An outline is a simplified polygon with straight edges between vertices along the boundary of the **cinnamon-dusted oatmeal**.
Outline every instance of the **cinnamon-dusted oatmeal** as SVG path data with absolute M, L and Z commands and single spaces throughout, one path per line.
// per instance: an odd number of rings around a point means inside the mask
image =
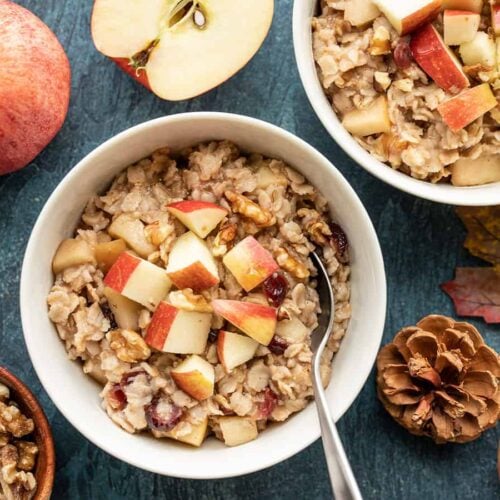
M 443 12 L 445 1 L 416 2 L 409 4 L 384 0 L 320 0 L 320 14 L 312 20 L 313 50 L 320 80 L 326 93 L 343 124 L 360 145 L 380 161 L 415 178 L 431 182 L 451 182 L 459 186 L 477 185 L 500 181 L 500 106 L 500 38 L 493 32 L 491 11 L 495 0 L 484 0 L 481 13 L 465 13 L 460 20 L 454 11 Z M 430 3 L 435 7 L 424 24 L 402 29 L 388 13 L 410 9 Z M 447 9 L 461 9 L 459 1 L 447 0 Z
M 10 389 L 6 386 L 0 383 L 0 500 L 29 500 L 35 495 L 37 484 L 33 472 L 35 467 L 38 448 L 36 444 L 28 439 L 34 430 L 34 422 L 22 413 L 15 402 L 10 399 Z
M 102 406 L 113 421 L 130 433 L 148 431 L 157 437 L 169 437 L 198 447 L 210 433 L 232 446 L 254 438 L 271 422 L 280 422 L 304 408 L 312 398 L 310 334 L 316 328 L 319 303 L 310 252 L 319 249 L 331 278 L 336 297 L 334 330 L 322 361 L 323 383 L 329 383 L 332 359 L 347 328 L 350 316 L 349 254 L 345 234 L 339 226 L 330 220 L 327 201 L 306 179 L 283 162 L 253 154 L 244 154 L 234 145 L 224 141 L 196 145 L 180 153 L 162 149 L 120 173 L 106 192 L 89 200 L 73 238 L 62 243 L 54 259 L 55 281 L 48 297 L 49 315 L 66 347 L 69 357 L 82 362 L 83 371 L 102 384 Z

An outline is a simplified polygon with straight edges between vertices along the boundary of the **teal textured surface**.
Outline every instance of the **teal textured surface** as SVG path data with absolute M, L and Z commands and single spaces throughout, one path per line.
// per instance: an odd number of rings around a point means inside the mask
M 36 13 L 55 31 L 68 53 L 73 70 L 71 108 L 64 128 L 51 145 L 25 170 L 0 178 L 0 276 L 0 362 L 29 384 L 40 399 L 51 422 L 56 443 L 57 472 L 53 499 L 248 499 L 331 498 L 330 489 L 320 441 L 288 461 L 265 471 L 239 478 L 213 481 L 190 481 L 158 476 L 138 470 L 109 456 L 84 439 L 57 411 L 41 387 L 30 363 L 22 338 L 18 299 L 19 277 L 23 253 L 33 225 L 45 201 L 61 179 L 80 159 L 105 140 L 128 127 L 156 117 L 189 111 L 223 111 L 244 114 L 266 120 L 291 131 L 306 140 L 329 158 L 349 180 L 366 206 L 379 235 L 385 259 L 388 282 L 388 313 L 384 341 L 389 341 L 397 330 L 431 312 L 453 315 L 452 303 L 440 290 L 439 284 L 452 278 L 455 266 L 465 264 L 482 265 L 461 249 L 466 232 L 450 207 L 419 200 L 401 193 L 370 176 L 348 158 L 329 136 L 313 113 L 300 83 L 294 60 L 291 31 L 291 0 L 276 0 L 276 11 L 272 30 L 261 51 L 243 71 L 214 91 L 188 102 L 170 103 L 161 101 L 131 79 L 95 50 L 90 37 L 89 24 L 92 0 L 23 0 L 18 2 Z M 499 499 L 500 486 L 496 471 L 496 458 L 499 436 L 498 427 L 471 444 L 438 446 L 426 439 L 413 437 L 393 422 L 376 398 L 373 372 L 363 391 L 339 424 L 339 430 L 365 499 Z M 473 321 L 494 348 L 500 350 L 500 328 Z

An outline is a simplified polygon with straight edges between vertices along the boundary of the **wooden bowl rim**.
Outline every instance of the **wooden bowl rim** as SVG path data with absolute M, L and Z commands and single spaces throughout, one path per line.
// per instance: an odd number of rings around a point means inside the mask
M 49 423 L 41 406 L 29 388 L 6 368 L 0 366 L 0 382 L 7 386 L 14 393 L 12 399 L 33 419 L 35 426 L 35 439 L 39 448 L 40 455 L 37 459 L 37 466 L 35 471 L 35 475 L 37 480 L 37 489 L 34 498 L 36 500 L 49 500 L 52 492 L 55 472 L 55 452 L 53 438 Z

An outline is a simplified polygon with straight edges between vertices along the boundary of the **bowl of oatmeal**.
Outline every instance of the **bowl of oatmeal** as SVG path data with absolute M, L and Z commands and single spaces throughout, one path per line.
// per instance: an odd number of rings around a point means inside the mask
M 499 39 L 495 37 L 491 14 L 490 2 L 478 0 L 423 0 L 402 3 L 383 0 L 308 0 L 294 3 L 293 25 L 295 54 L 302 82 L 313 108 L 330 135 L 358 164 L 383 181 L 405 192 L 433 201 L 458 205 L 494 205 L 500 203 L 500 112 L 498 100 L 500 94 Z
M 323 364 L 323 375 L 336 419 L 346 411 L 360 391 L 372 367 L 381 338 L 385 316 L 386 292 L 384 266 L 377 238 L 367 213 L 353 190 L 333 165 L 306 143 L 273 125 L 249 118 L 221 113 L 191 113 L 153 120 L 119 134 L 95 150 L 71 170 L 47 202 L 33 230 L 26 253 L 21 280 L 21 308 L 25 338 L 33 364 L 47 392 L 63 414 L 86 437 L 112 455 L 144 469 L 171 476 L 208 479 L 239 475 L 266 468 L 300 451 L 319 437 L 310 381 L 310 336 L 316 325 L 318 307 L 314 269 L 308 256 L 312 250 L 319 251 L 329 270 L 336 297 L 336 323 Z

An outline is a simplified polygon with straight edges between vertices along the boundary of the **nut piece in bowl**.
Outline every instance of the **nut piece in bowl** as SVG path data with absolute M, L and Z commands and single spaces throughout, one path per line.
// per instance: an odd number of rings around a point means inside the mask
M 228 141 L 195 144 L 178 152 L 160 148 L 142 160 L 124 168 L 105 191 L 90 198 L 72 237 L 61 242 L 53 258 L 54 284 L 48 295 L 49 317 L 53 321 L 71 359 L 80 360 L 83 371 L 102 383 L 102 406 L 113 422 L 130 433 L 147 432 L 158 438 L 171 438 L 198 447 L 210 434 L 232 447 L 255 439 L 271 422 L 282 422 L 305 407 L 312 398 L 310 334 L 316 327 L 319 303 L 314 276 L 316 272 L 308 256 L 317 247 L 321 250 L 337 296 L 337 319 L 323 365 L 324 384 L 329 382 L 333 354 L 337 351 L 350 321 L 349 250 L 344 230 L 330 219 L 327 200 L 299 173 L 280 160 L 244 152 Z M 102 252 L 103 245 L 118 251 Z

